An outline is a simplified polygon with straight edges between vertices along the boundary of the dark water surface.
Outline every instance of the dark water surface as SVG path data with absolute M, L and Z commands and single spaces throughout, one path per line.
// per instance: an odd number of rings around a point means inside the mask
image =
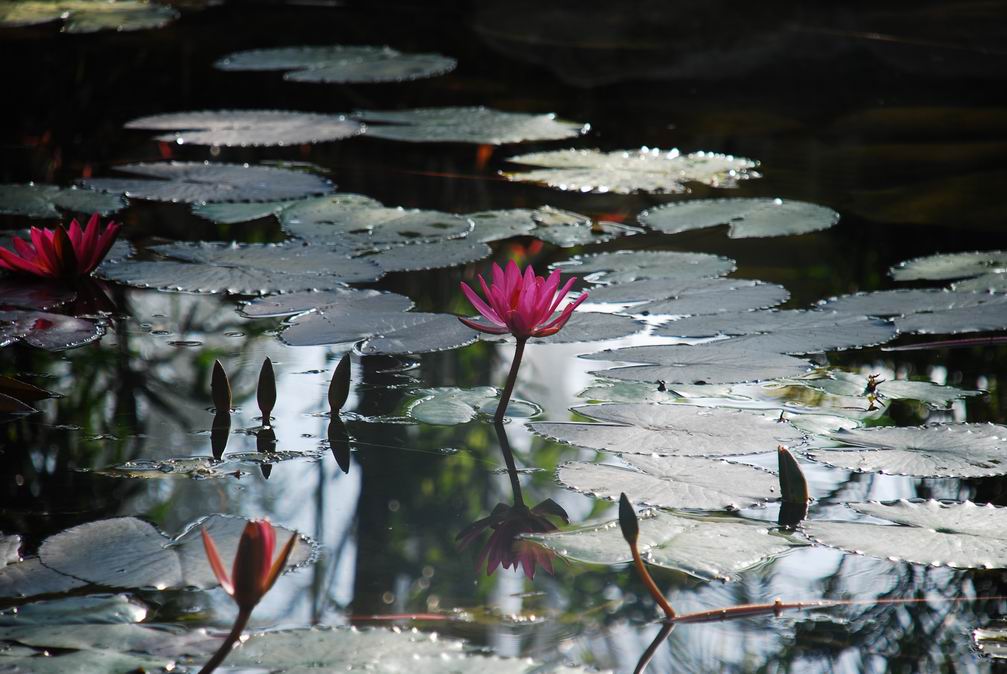
M 118 163 L 164 159 L 309 162 L 324 169 L 341 191 L 365 194 L 388 204 L 456 212 L 549 205 L 631 224 L 642 209 L 684 197 L 763 196 L 809 201 L 836 209 L 843 218 L 833 229 L 795 237 L 729 240 L 723 227 L 669 236 L 650 233 L 572 251 L 519 239 L 494 245 L 496 262 L 518 254 L 541 269 L 574 253 L 631 248 L 710 252 L 737 259 L 737 276 L 784 284 L 795 307 L 848 292 L 896 287 L 886 270 L 902 260 L 933 253 L 1006 248 L 1007 3 L 887 3 L 868 9 L 825 9 L 778 3 L 568 3 L 566 8 L 544 2 L 281 4 L 231 1 L 151 31 L 68 36 L 51 26 L 0 30 L 0 70 L 4 84 L 0 182 L 69 182 L 109 174 Z M 328 450 L 326 387 L 344 347 L 287 347 L 276 338 L 280 319 L 248 320 L 235 313 L 236 297 L 167 293 L 115 286 L 117 312 L 101 342 L 55 354 L 17 344 L 0 351 L 0 373 L 19 376 L 64 396 L 39 403 L 42 413 L 0 427 L 0 532 L 21 534 L 28 554 L 49 535 L 77 524 L 119 515 L 141 516 L 170 532 L 209 512 L 264 516 L 311 536 L 320 544 L 317 563 L 283 577 L 252 618 L 259 627 L 352 623 L 377 614 L 433 613 L 442 619 L 402 623 L 466 638 L 501 654 L 629 672 L 658 629 L 656 608 L 630 567 L 593 567 L 556 560 L 553 575 L 476 569 L 477 546 L 458 551 L 456 534 L 512 496 L 496 436 L 486 418 L 453 427 L 403 423 L 405 400 L 419 387 L 501 385 L 514 347 L 484 343 L 414 358 L 354 357 L 354 389 L 344 417 L 353 440 L 352 466 L 344 474 Z M 707 583 L 657 568 L 655 577 L 681 611 L 785 599 L 852 598 L 869 602 L 832 611 L 678 627 L 651 666 L 654 672 L 989 671 L 992 665 L 972 652 L 971 631 L 1003 616 L 1003 601 L 947 602 L 947 598 L 1007 594 L 1002 571 L 959 571 L 883 561 L 818 547 L 791 552 L 728 583 Z M 397 142 L 367 137 L 292 147 L 213 149 L 153 142 L 149 132 L 123 130 L 126 120 L 161 112 L 252 107 L 340 113 L 437 105 L 482 105 L 510 111 L 545 112 L 592 125 L 583 139 L 502 146 Z M 723 152 L 758 159 L 763 177 L 727 191 L 697 186 L 683 197 L 568 193 L 501 179 L 508 155 L 566 147 L 634 148 L 642 146 Z M 396 84 L 333 85 L 285 82 L 279 72 L 222 72 L 213 61 L 241 48 L 334 43 L 388 45 L 403 51 L 437 52 L 458 58 L 458 70 L 445 76 Z M 928 421 L 1007 421 L 999 385 L 1007 374 L 1007 347 L 888 352 L 874 348 L 827 354 L 832 365 L 989 391 L 939 412 L 911 402 L 892 404 L 885 421 L 907 426 Z M 264 356 L 277 370 L 276 448 L 307 455 L 272 466 L 268 476 L 245 464 L 239 477 L 112 477 L 86 472 L 117 464 L 211 454 L 210 368 L 217 358 L 227 367 L 236 401 L 227 452 L 256 450 L 255 382 Z M 817 516 L 837 516 L 846 501 L 932 497 L 1007 504 L 1005 479 L 923 479 L 854 473 L 805 462 Z M 534 437 L 519 419 L 507 425 L 527 503 L 553 498 L 577 522 L 615 514 L 610 503 L 564 489 L 553 478 L 560 463 L 597 454 Z M 280 241 L 284 236 L 273 220 L 219 227 L 193 216 L 185 205 L 135 201 L 115 219 L 125 222 L 125 236 L 140 246 L 170 240 Z M 574 358 L 598 345 L 532 345 L 516 393 L 544 408 L 542 419 L 565 420 L 598 363 Z M 374 287 L 406 294 L 423 310 L 465 313 L 457 282 L 486 270 L 487 260 L 462 268 L 389 275 Z M 153 621 L 225 626 L 234 614 L 229 599 L 218 591 L 164 593 L 150 598 Z M 931 602 L 895 606 L 870 603 L 877 597 L 933 597 Z M 2 216 L 0 226 L 14 230 L 31 224 L 27 218 Z M 770 508 L 743 515 L 775 521 Z

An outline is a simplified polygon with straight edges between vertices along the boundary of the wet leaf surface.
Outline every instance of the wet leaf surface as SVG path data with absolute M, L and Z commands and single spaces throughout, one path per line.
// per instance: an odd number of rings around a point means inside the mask
M 565 273 L 584 274 L 591 282 L 609 284 L 627 284 L 634 281 L 648 279 L 663 279 L 670 283 L 676 283 L 723 276 L 735 270 L 735 262 L 727 258 L 710 254 L 664 251 L 616 251 L 576 257 L 571 260 L 553 265 Z
M 390 111 L 360 111 L 353 113 L 353 117 L 367 122 L 367 135 L 386 139 L 413 142 L 455 142 L 497 145 L 520 142 L 557 140 L 575 137 L 586 131 L 588 125 L 557 120 L 555 115 L 506 112 L 481 107 L 458 107 L 424 108 Z
M 437 54 L 403 53 L 387 47 L 351 46 L 334 45 L 328 46 L 285 47 L 268 49 L 257 49 L 233 53 L 217 61 L 216 67 L 223 70 L 238 71 L 261 71 L 282 70 L 287 71 L 283 78 L 292 81 L 334 83 L 400 82 L 446 74 L 457 66 L 455 59 Z
M 148 612 L 148 608 L 124 594 L 95 595 L 61 598 L 21 605 L 15 610 L 0 611 L 0 627 L 30 626 L 56 624 L 125 624 L 142 622 Z M 0 640 L 4 636 L 0 632 Z
M 62 31 L 70 33 L 90 33 L 104 30 L 127 31 L 160 28 L 178 18 L 178 12 L 170 6 L 142 0 L 112 0 L 101 2 L 89 0 L 24 0 L 0 2 L 0 26 L 27 26 L 59 21 L 63 22 Z
M 688 191 L 687 183 L 701 183 L 712 187 L 731 188 L 740 180 L 760 177 L 753 169 L 757 166 L 757 162 L 743 158 L 709 152 L 698 152 L 684 155 L 675 150 L 667 151 L 643 149 L 637 150 L 618 150 L 606 153 L 595 150 L 576 150 L 572 149 L 534 153 L 511 157 L 510 162 L 539 168 L 535 170 L 503 174 L 510 180 L 535 183 L 566 191 L 627 194 L 637 192 L 662 193 L 680 193 Z
M 703 315 L 727 313 L 772 307 L 789 299 L 789 293 L 783 286 L 744 279 L 720 278 L 678 281 L 670 279 L 656 278 L 596 288 L 590 292 L 593 302 L 642 302 L 626 310 L 635 313 L 678 315 Z
M 373 290 L 336 289 L 322 292 L 302 292 L 262 297 L 243 304 L 239 310 L 242 315 L 251 318 L 263 318 L 289 316 L 315 310 L 345 316 L 348 322 L 355 312 L 403 312 L 412 308 L 413 304 L 409 298 L 393 293 L 386 293 Z
M 644 328 L 644 323 L 624 315 L 579 311 L 573 313 L 564 327 L 557 334 L 532 340 L 530 344 L 554 344 L 577 343 L 618 339 L 636 334 Z M 513 339 L 508 335 L 496 336 L 484 333 L 479 336 L 484 341 L 498 341 L 505 342 Z
M 91 178 L 81 181 L 84 187 L 101 192 L 120 194 L 143 199 L 177 202 L 266 201 L 293 199 L 330 192 L 334 187 L 326 180 L 310 173 L 270 167 L 203 162 L 130 163 L 116 167 L 118 171 L 144 178 Z
M 262 146 L 282 146 L 324 142 L 346 138 L 363 132 L 362 125 L 341 115 L 273 110 L 208 110 L 189 112 L 167 113 L 138 118 L 124 124 L 129 129 L 176 131 L 156 136 L 154 140 L 183 144 L 233 147 Z
M 703 457 L 739 455 L 775 451 L 779 444 L 799 444 L 805 437 L 788 423 L 779 423 L 774 415 L 746 410 L 708 409 L 686 405 L 640 404 L 615 404 L 577 406 L 572 410 L 600 423 L 554 422 L 536 422 L 528 425 L 532 431 L 550 439 L 585 448 L 624 454 Z
M 415 395 L 420 397 L 407 407 L 407 415 L 419 422 L 437 425 L 454 425 L 466 423 L 475 419 L 478 414 L 493 415 L 499 403 L 499 391 L 493 387 L 485 386 L 468 389 L 449 387 L 416 390 Z M 541 413 L 541 409 L 533 403 L 512 398 L 507 407 L 506 416 L 513 418 L 531 418 Z
M 118 195 L 101 193 L 74 187 L 62 187 L 44 184 L 2 184 L 0 188 L 0 213 L 26 216 L 34 218 L 59 218 L 62 211 L 84 214 L 98 213 L 102 215 L 108 215 L 124 208 L 127 204 L 126 199 Z
M 905 261 L 893 267 L 890 271 L 891 276 L 897 281 L 936 280 L 948 280 L 979 277 L 990 274 L 1003 274 L 1007 269 L 1007 251 L 994 250 L 932 255 Z
M 875 388 L 881 398 L 917 400 L 938 408 L 945 408 L 956 400 L 983 395 L 981 391 L 964 389 L 923 381 L 901 380 L 886 380 L 879 377 Z M 834 370 L 826 376 L 810 377 L 802 380 L 804 385 L 819 389 L 835 395 L 848 396 L 865 396 L 868 391 L 868 377 L 858 374 Z
M 0 311 L 0 347 L 6 346 L 20 340 L 34 347 L 51 351 L 59 351 L 79 347 L 99 339 L 105 334 L 105 327 L 97 321 L 43 312 L 15 311 Z
M 776 199 L 704 199 L 678 202 L 647 210 L 638 215 L 638 220 L 650 228 L 670 234 L 729 224 L 728 237 L 733 238 L 751 238 L 796 235 L 827 229 L 838 223 L 840 215 L 828 208 L 804 202 Z
M 860 514 L 888 521 L 900 526 L 859 522 L 808 521 L 804 530 L 814 541 L 851 552 L 892 560 L 927 565 L 960 568 L 1002 568 L 1007 566 L 1007 541 L 1006 532 L 1007 509 L 978 505 L 969 501 L 947 504 L 934 501 L 913 502 L 904 500 L 891 503 L 849 503 L 849 507 Z

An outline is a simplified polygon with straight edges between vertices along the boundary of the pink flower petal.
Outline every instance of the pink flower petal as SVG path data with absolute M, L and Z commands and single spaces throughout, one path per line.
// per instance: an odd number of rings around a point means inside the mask
M 483 324 L 469 318 L 458 316 L 458 320 L 468 327 L 477 331 L 492 334 L 505 334 L 511 331 L 507 326 L 496 326 Z
M 498 314 L 489 306 L 465 283 L 461 281 L 460 286 L 463 293 L 470 302 L 480 314 L 495 324 L 500 326 L 504 325 Z

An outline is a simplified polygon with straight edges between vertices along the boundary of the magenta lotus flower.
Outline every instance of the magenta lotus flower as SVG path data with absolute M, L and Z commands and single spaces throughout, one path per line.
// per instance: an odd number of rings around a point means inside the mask
M 233 598 L 241 611 L 250 612 L 271 588 L 284 568 L 296 542 L 297 534 L 293 534 L 274 562 L 275 533 L 271 524 L 265 520 L 253 520 L 248 523 L 243 531 L 233 563 L 232 574 L 228 576 L 213 539 L 204 528 L 201 533 L 207 557 L 214 574 L 227 594 Z
M 104 231 L 100 233 L 99 216 L 94 213 L 83 230 L 76 219 L 72 220 L 69 231 L 61 225 L 55 229 L 31 227 L 29 243 L 16 236 L 12 238 L 14 252 L 0 245 L 0 269 L 47 278 L 69 280 L 90 274 L 104 258 L 117 238 L 120 225 L 110 221 Z
M 576 307 L 589 296 L 585 291 L 574 301 L 566 306 L 559 315 L 553 318 L 554 314 L 569 291 L 575 279 L 571 278 L 560 288 L 560 272 L 554 271 L 546 278 L 536 276 L 532 266 L 527 266 L 523 274 L 514 262 L 510 260 L 504 272 L 496 263 L 492 267 L 493 284 L 488 287 L 483 277 L 478 277 L 486 300 L 481 299 L 466 283 L 461 282 L 461 288 L 466 297 L 478 311 L 490 323 L 459 317 L 464 324 L 476 330 L 492 334 L 503 334 L 510 333 L 520 340 L 532 337 L 544 337 L 554 334 L 564 327 Z

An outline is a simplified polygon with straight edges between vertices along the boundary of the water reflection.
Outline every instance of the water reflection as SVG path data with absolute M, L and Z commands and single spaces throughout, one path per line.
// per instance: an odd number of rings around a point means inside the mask
M 555 522 L 569 523 L 568 515 L 564 509 L 551 499 L 546 499 L 530 509 L 524 502 L 516 466 L 504 423 L 498 420 L 494 425 L 499 445 L 504 458 L 513 496 L 513 504 L 498 503 L 488 517 L 477 520 L 463 529 L 456 538 L 461 548 L 467 548 L 488 529 L 493 530 L 489 538 L 483 545 L 479 553 L 476 564 L 477 570 L 486 564 L 486 574 L 491 576 L 497 567 L 521 569 L 528 578 L 533 579 L 538 566 L 552 575 L 554 552 L 520 537 L 524 534 L 543 533 L 557 530 L 558 526 Z

